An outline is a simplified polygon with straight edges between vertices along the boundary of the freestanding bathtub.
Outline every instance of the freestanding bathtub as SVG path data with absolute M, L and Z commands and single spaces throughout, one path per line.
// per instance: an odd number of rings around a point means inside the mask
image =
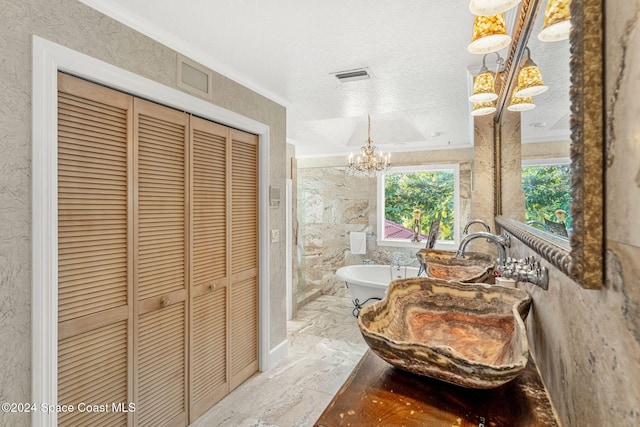
M 370 304 L 375 301 L 383 299 L 389 284 L 393 280 L 417 276 L 419 269 L 415 267 L 392 267 L 388 265 L 351 265 L 339 268 L 336 272 L 337 278 L 346 282 L 346 285 L 350 292 L 354 306 L 353 314 L 357 317 L 360 310 L 363 306 Z

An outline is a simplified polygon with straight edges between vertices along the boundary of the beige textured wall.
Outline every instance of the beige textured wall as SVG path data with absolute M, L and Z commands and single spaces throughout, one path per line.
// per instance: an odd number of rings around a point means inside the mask
M 531 348 L 563 425 L 569 427 L 598 426 L 640 426 L 640 263 L 640 216 L 638 212 L 640 201 L 640 105 L 637 94 L 640 90 L 640 0 L 606 2 L 606 97 L 607 141 L 606 200 L 606 279 L 601 290 L 585 290 L 551 266 L 549 291 L 544 291 L 528 284 L 524 287 L 533 295 L 533 306 L 527 324 Z M 520 257 L 532 254 L 531 250 L 514 239 L 511 254 Z
M 0 127 L 0 402 L 29 402 L 31 394 L 30 360 L 31 334 L 31 169 L 31 43 L 34 34 L 156 81 L 176 89 L 176 53 L 165 47 L 74 0 L 3 0 L 0 9 Z M 213 103 L 270 126 L 270 184 L 285 188 L 285 139 L 286 115 L 285 108 L 214 72 L 214 90 Z M 270 280 L 271 298 L 271 348 L 286 339 L 284 245 L 283 241 L 271 245 Z M 0 412 L 0 425 L 30 425 L 29 415 L 4 414 Z M 270 209 L 270 227 L 285 230 L 284 205 L 277 209 Z
M 351 254 L 349 246 L 349 231 L 360 231 L 377 233 L 377 209 L 376 178 L 364 178 L 348 176 L 345 172 L 346 157 L 337 157 L 298 159 L 298 217 L 300 225 L 300 240 L 299 247 L 302 252 L 302 264 L 299 286 L 303 288 L 298 295 L 300 299 L 311 290 L 319 289 L 327 295 L 344 291 L 344 283 L 336 279 L 335 271 L 344 265 L 361 264 L 364 259 L 370 259 L 379 264 L 389 263 L 393 252 L 402 252 L 411 260 L 415 260 L 415 249 L 378 246 L 374 234 L 367 236 L 367 253 L 363 255 Z M 474 149 L 394 153 L 394 166 L 445 163 L 460 163 L 461 211 L 461 228 L 471 217 L 476 192 L 471 190 L 471 171 Z M 493 211 L 482 219 L 493 221 Z

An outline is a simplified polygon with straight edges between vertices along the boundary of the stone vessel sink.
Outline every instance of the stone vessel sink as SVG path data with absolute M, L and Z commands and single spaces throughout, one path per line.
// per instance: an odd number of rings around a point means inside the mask
M 524 322 L 532 300 L 524 290 L 480 283 L 461 283 L 422 277 L 392 281 L 384 299 L 362 309 L 358 319 L 358 324 L 365 341 L 376 354 L 389 363 L 403 370 L 449 382 L 464 387 L 478 389 L 495 388 L 515 378 L 526 366 L 528 358 L 528 346 Z
M 416 257 L 425 268 L 427 277 L 430 277 L 467 283 L 470 282 L 494 283 L 493 271 L 495 266 L 495 261 L 493 257 L 486 254 L 475 252 L 465 252 L 464 258 L 456 258 L 456 252 L 431 249 L 422 249 L 416 253 Z

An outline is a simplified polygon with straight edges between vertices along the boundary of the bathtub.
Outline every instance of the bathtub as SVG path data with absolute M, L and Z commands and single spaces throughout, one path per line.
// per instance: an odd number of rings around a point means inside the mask
M 358 315 L 360 308 L 373 302 L 384 298 L 388 285 L 392 280 L 410 277 L 416 277 L 419 270 L 417 267 L 391 267 L 388 265 L 352 265 L 342 267 L 335 272 L 338 279 L 345 281 L 355 307 L 353 311 L 354 316 Z

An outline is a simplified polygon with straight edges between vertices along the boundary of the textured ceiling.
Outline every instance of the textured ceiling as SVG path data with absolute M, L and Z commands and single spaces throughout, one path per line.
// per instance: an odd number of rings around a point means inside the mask
M 468 99 L 472 74 L 480 68 L 482 56 L 467 53 L 474 16 L 468 11 L 468 1 L 398 0 L 238 0 L 232 1 L 190 0 L 80 0 L 87 4 L 287 107 L 287 139 L 296 145 L 296 154 L 302 157 L 356 152 L 367 138 L 367 115 L 371 114 L 371 138 L 383 151 L 402 151 L 471 146 L 472 124 Z M 530 44 L 533 59 L 540 66 L 549 91 L 534 98 L 536 109 L 522 113 L 523 141 L 568 139 L 568 86 L 568 42 L 541 43 L 535 40 L 536 30 Z M 366 66 L 372 75 L 371 79 L 342 83 L 335 78 L 334 73 Z M 494 68 L 495 54 L 487 57 L 487 65 Z

